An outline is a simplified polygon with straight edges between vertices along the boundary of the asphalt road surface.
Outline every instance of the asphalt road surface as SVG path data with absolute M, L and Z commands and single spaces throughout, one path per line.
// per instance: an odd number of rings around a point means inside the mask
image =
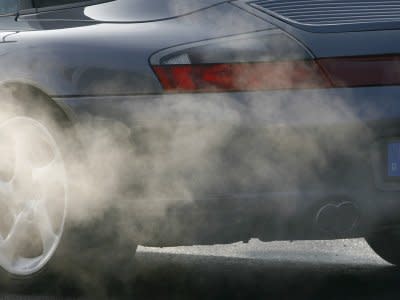
M 136 257 L 137 274 L 129 283 L 129 299 L 297 299 L 400 299 L 400 271 L 377 257 L 363 240 L 318 241 L 304 242 L 279 242 L 265 243 L 252 239 L 248 244 L 240 243 L 225 245 L 167 248 L 155 248 L 139 247 Z M 44 291 L 32 296 L 4 296 L 0 299 L 62 299 L 52 297 Z

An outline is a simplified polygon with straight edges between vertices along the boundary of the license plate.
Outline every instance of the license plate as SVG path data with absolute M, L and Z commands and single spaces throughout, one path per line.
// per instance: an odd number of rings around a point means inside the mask
M 388 142 L 387 155 L 387 173 L 389 177 L 400 177 L 400 142 L 390 142 L 389 144 Z

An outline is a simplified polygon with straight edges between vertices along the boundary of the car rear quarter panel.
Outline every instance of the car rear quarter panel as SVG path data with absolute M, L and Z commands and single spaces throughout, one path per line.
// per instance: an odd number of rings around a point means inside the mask
M 53 21 L 39 20 L 39 24 L 45 24 L 47 29 L 19 32 L 7 37 L 6 42 L 0 44 L 2 71 L 0 77 L 1 81 L 21 80 L 33 83 L 53 96 L 80 95 L 108 95 L 162 93 L 161 87 L 150 66 L 149 59 L 154 52 L 176 45 L 219 37 L 272 28 L 270 24 L 228 4 L 223 4 L 216 7 L 201 11 L 192 15 L 158 22 L 128 24 L 90 23 L 86 26 L 64 28 L 55 30 L 50 27 Z M 235 25 L 240 19 L 240 27 Z M 72 26 L 68 21 L 66 25 Z

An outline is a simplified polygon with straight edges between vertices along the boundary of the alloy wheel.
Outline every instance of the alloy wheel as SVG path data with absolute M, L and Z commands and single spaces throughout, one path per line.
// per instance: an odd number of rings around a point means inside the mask
M 12 275 L 23 276 L 31 275 L 41 270 L 48 262 L 54 254 L 60 242 L 63 233 L 67 209 L 67 179 L 64 161 L 60 149 L 51 133 L 42 123 L 28 117 L 14 117 L 0 125 L 0 266 Z

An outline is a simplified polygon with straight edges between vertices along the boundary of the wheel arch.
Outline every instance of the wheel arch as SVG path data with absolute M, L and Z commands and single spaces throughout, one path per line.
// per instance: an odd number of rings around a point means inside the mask
M 68 123 L 72 125 L 75 118 L 73 112 L 67 107 L 61 103 L 56 101 L 51 97 L 49 92 L 38 86 L 34 84 L 25 82 L 13 81 L 0 82 L 0 93 L 7 93 L 11 95 L 15 100 L 19 101 L 23 101 L 27 104 L 32 105 L 36 104 L 41 105 L 46 105 L 53 112 L 57 115 L 57 118 L 62 118 L 61 120 Z

